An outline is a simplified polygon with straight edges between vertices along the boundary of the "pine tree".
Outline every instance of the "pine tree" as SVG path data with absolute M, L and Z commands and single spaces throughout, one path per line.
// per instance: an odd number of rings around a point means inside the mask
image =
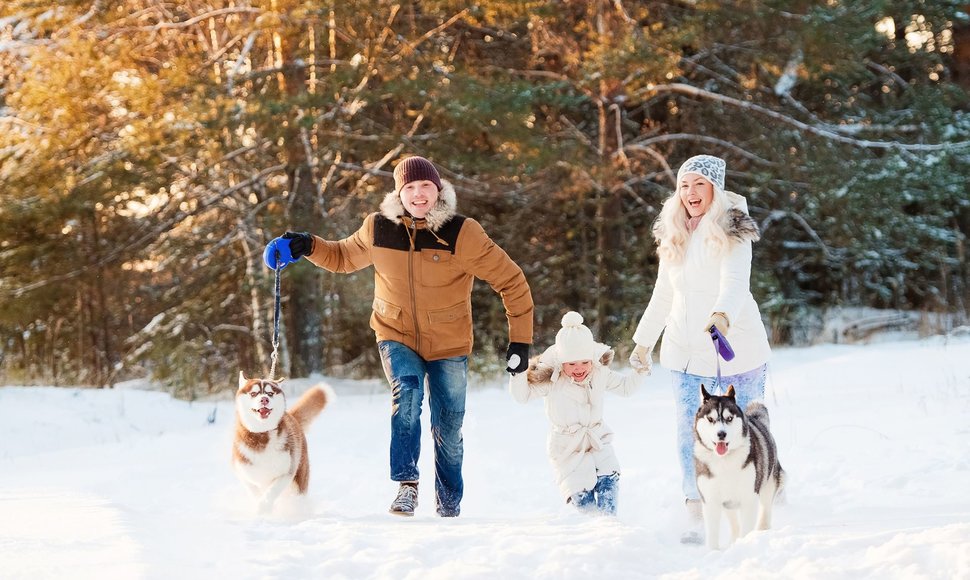
M 433 159 L 459 192 L 459 212 L 475 217 L 526 272 L 537 306 L 536 339 L 546 343 L 566 310 L 581 309 L 601 340 L 624 346 L 652 290 L 656 267 L 651 225 L 682 161 L 702 151 L 728 159 L 728 186 L 745 196 L 765 236 L 755 247 L 753 289 L 779 342 L 809 336 L 807 312 L 840 304 L 940 310 L 967 317 L 969 273 L 964 245 L 970 225 L 965 37 L 968 21 L 959 3 L 891 2 L 645 2 L 624 0 L 360 2 L 323 4 L 296 0 L 160 3 L 138 0 L 60 3 L 56 9 L 25 0 L 9 0 L 0 9 L 0 371 L 8 380 L 107 385 L 148 372 L 186 397 L 229 387 L 237 371 L 269 372 L 273 310 L 273 273 L 262 264 L 263 245 L 286 230 L 309 231 L 332 240 L 351 235 L 387 192 L 395 162 L 412 153 Z M 299 376 L 315 371 L 373 375 L 378 367 L 368 319 L 373 291 L 371 270 L 337 276 L 300 262 L 283 273 L 282 375 Z M 502 304 L 481 284 L 473 292 L 478 365 L 492 371 L 507 338 Z

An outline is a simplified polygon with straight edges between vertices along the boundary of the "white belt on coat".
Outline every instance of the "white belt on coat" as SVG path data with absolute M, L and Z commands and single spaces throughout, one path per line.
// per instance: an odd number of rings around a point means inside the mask
M 602 445 L 600 441 L 600 437 L 595 435 L 594 430 L 598 430 L 602 428 L 602 423 L 598 422 L 592 425 L 572 424 L 565 427 L 558 426 L 554 428 L 554 432 L 561 435 L 573 436 L 579 434 L 583 435 L 580 443 L 589 443 L 582 446 L 583 450 L 588 448 L 594 451 L 598 451 L 602 449 Z

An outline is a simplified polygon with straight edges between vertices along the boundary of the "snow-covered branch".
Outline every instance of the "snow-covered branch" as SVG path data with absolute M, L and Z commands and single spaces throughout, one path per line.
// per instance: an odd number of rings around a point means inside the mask
M 137 30 L 144 31 L 156 31 L 164 29 L 177 29 L 189 27 L 211 18 L 231 14 L 261 14 L 265 12 L 261 9 L 246 7 L 230 7 L 213 10 L 196 16 L 183 21 L 173 22 L 160 22 L 154 25 L 138 27 Z
M 903 143 L 895 141 L 878 141 L 854 138 L 840 133 L 844 128 L 829 125 L 824 127 L 810 125 L 792 117 L 763 106 L 682 83 L 670 83 L 672 84 L 650 86 L 640 92 L 639 96 L 654 94 L 675 93 L 722 103 L 742 110 L 754 112 L 811 134 L 842 143 L 865 148 L 888 149 L 900 149 L 912 151 L 939 151 L 970 146 L 970 141 L 926 144 L 918 143 Z M 861 129 L 854 125 L 849 127 L 848 132 L 857 132 Z
M 656 144 L 672 141 L 680 141 L 684 140 L 689 141 L 714 144 L 730 150 L 745 158 L 763 165 L 773 166 L 778 164 L 768 160 L 744 149 L 737 145 L 728 141 L 714 137 L 703 135 L 684 133 L 673 133 L 643 138 L 632 141 L 624 147 L 628 150 L 642 150 Z
M 821 250 L 826 259 L 831 260 L 837 259 L 835 252 L 829 248 L 822 238 L 803 216 L 793 211 L 777 210 L 773 210 L 768 216 L 759 226 L 763 235 L 766 232 L 773 222 L 788 217 L 797 222 L 801 227 L 812 239 Z
M 188 210 L 179 209 L 173 216 L 160 222 L 158 226 L 125 243 L 118 244 L 115 249 L 95 262 L 65 273 L 38 280 L 32 283 L 21 286 L 8 293 L 12 297 L 17 298 L 35 290 L 53 284 L 76 278 L 93 269 L 102 267 L 122 259 L 133 251 L 146 247 L 179 223 L 190 217 L 199 215 L 208 210 L 215 204 L 238 191 L 254 185 L 261 182 L 273 174 L 285 171 L 286 165 L 280 164 L 263 169 L 249 178 L 232 186 L 214 193 L 207 198 L 200 200 L 194 209 Z

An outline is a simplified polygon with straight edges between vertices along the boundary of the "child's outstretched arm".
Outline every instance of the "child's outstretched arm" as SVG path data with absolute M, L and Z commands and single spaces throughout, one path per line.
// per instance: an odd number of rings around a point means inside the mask
M 620 373 L 608 368 L 608 364 L 612 361 L 613 353 L 612 349 L 601 357 L 600 363 L 606 371 L 607 377 L 605 388 L 606 390 L 621 396 L 630 396 L 641 387 L 649 373 L 649 369 L 638 371 L 631 371 L 625 374 Z
M 621 396 L 630 396 L 642 386 L 648 375 L 644 373 L 633 371 L 623 374 L 612 370 L 608 370 L 609 375 L 606 387 L 606 390 Z
M 510 377 L 509 388 L 514 399 L 520 403 L 526 403 L 531 400 L 547 396 L 552 386 L 551 378 L 553 373 L 553 368 L 542 362 L 538 355 L 530 361 L 528 370 L 524 373 L 519 373 Z

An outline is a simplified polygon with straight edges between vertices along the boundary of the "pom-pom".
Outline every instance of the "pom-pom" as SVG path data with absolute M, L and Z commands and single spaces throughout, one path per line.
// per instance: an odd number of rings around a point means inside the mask
M 583 319 L 582 315 L 575 311 L 571 311 L 563 316 L 562 321 L 562 327 L 575 327 L 579 326 L 583 323 Z

